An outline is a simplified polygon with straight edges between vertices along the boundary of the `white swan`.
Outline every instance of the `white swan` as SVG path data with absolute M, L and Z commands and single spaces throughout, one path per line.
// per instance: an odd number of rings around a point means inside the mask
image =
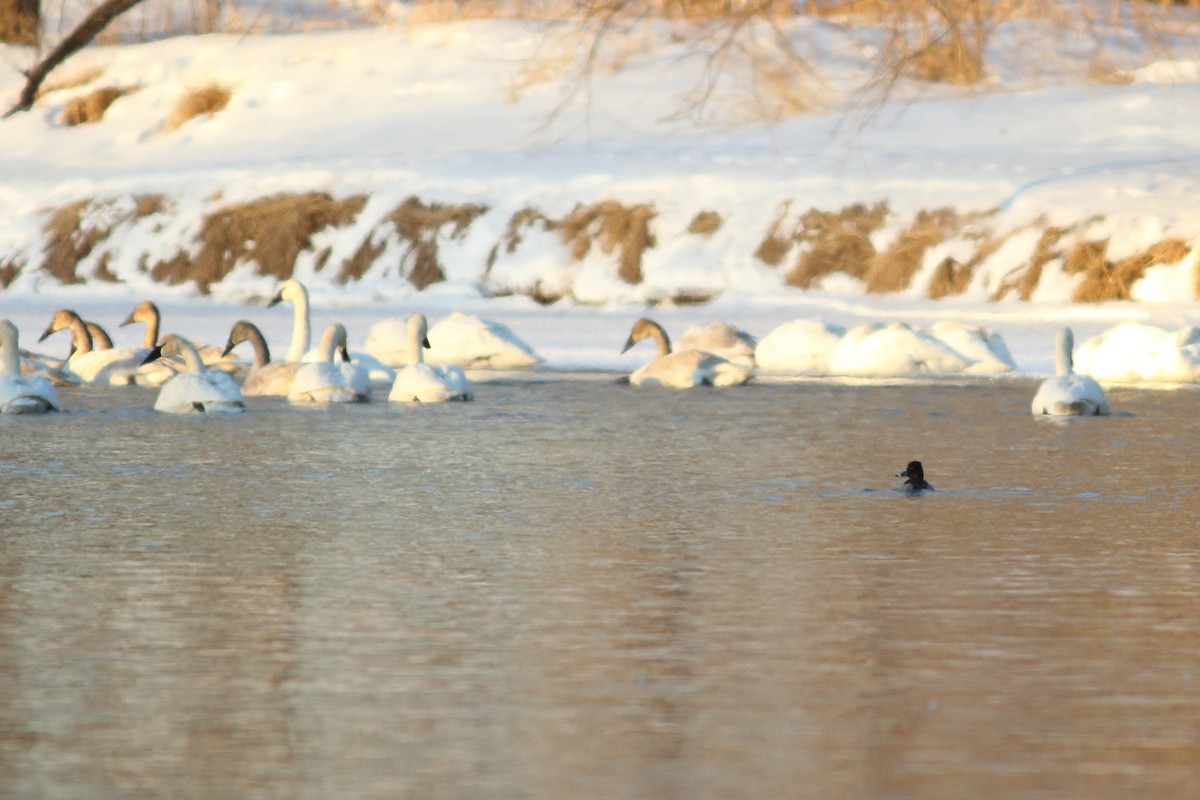
M 1106 382 L 1123 383 L 1159 382 L 1164 383 L 1189 383 L 1200 379 L 1200 328 L 1190 326 L 1174 331 L 1143 323 L 1127 322 L 1118 325 L 1081 343 L 1074 353 L 1074 361 L 1080 372 Z
M 942 321 L 934 325 L 927 331 L 971 362 L 964 371 L 970 374 L 989 374 L 1011 372 L 1017 367 L 1001 335 L 981 327 L 950 321 Z
M 156 304 L 147 300 L 137 304 L 120 326 L 124 327 L 141 322 L 145 324 L 142 347 L 147 351 L 155 347 L 158 341 L 161 327 L 161 313 Z M 192 345 L 208 369 L 215 369 L 232 374 L 244 365 L 235 358 L 231 358 L 217 346 L 191 341 Z M 171 365 L 173 373 L 185 368 L 180 361 Z M 167 374 L 162 380 L 171 377 Z M 163 363 L 161 359 L 158 363 Z
M 830 353 L 829 366 L 831 374 L 870 377 L 894 377 L 918 374 L 948 374 L 961 373 L 973 363 L 933 335 L 914 329 L 901 321 L 887 324 L 869 324 L 857 326 L 845 334 Z
M 343 325 L 336 323 L 329 326 L 323 335 L 320 347 L 321 360 L 304 362 L 297 371 L 288 392 L 288 400 L 292 402 L 341 403 L 363 402 L 369 399 L 370 382 L 363 371 L 346 362 L 342 364 L 334 363 L 335 352 L 339 353 L 344 361 L 349 358 L 346 352 L 346 332 Z M 347 371 L 342 367 L 351 367 Z
M 18 330 L 12 322 L 6 319 L 0 321 L 0 413 L 37 413 L 60 410 L 57 394 L 49 379 L 39 373 L 26 376 L 21 374 Z
M 183 337 L 168 333 L 146 357 L 147 362 L 157 359 L 164 355 L 181 357 L 188 370 L 176 374 L 164 383 L 154 405 L 155 410 L 168 413 L 218 412 L 227 413 L 237 413 L 244 409 L 242 393 L 230 375 L 224 372 L 207 369 L 195 347 Z
M 274 306 L 282 302 L 289 302 L 293 307 L 293 332 L 286 361 L 318 362 L 323 360 L 321 348 L 310 348 L 311 340 L 311 324 L 309 296 L 306 287 L 297 279 L 287 279 L 267 306 Z M 372 384 L 390 387 L 395 377 L 395 370 L 370 354 L 343 349 L 351 363 L 363 368 Z
M 450 364 L 465 368 L 518 369 L 542 363 L 543 359 L 505 325 L 455 311 L 428 330 L 431 347 L 424 355 L 424 362 L 432 364 Z M 399 367 L 412 362 L 409 338 L 408 319 L 390 318 L 375 323 L 370 330 L 365 345 L 366 351 L 388 364 Z
M 293 361 L 271 361 L 269 348 L 260 330 L 251 321 L 239 320 L 231 329 L 225 349 L 226 354 L 243 342 L 249 342 L 254 350 L 254 357 L 251 369 L 243 381 L 241 389 L 244 396 L 287 396 L 293 380 L 302 363 Z
M 824 374 L 830 371 L 830 355 L 845 333 L 844 327 L 814 320 L 798 319 L 779 326 L 758 342 L 755 351 L 756 363 L 761 370 L 785 373 L 812 374 Z
M 474 399 L 474 392 L 462 369 L 454 365 L 432 365 L 424 363 L 422 350 L 430 347 L 426 318 L 420 314 L 412 314 L 407 321 L 410 351 L 405 357 L 408 365 L 399 370 L 388 398 L 394 402 L 422 402 L 465 401 Z
M 1063 328 L 1056 336 L 1056 376 L 1045 380 L 1039 388 L 1031 404 L 1032 413 L 1036 415 L 1077 416 L 1108 415 L 1111 411 L 1108 401 L 1101 386 L 1091 376 L 1076 374 L 1073 370 L 1072 356 L 1073 344 L 1073 334 L 1069 328 Z
M 73 375 L 82 383 L 102 385 L 129 385 L 135 382 L 134 376 L 149 351 L 127 348 L 117 348 L 94 351 L 91 337 L 86 324 L 78 314 L 68 309 L 59 309 L 53 316 L 51 322 L 38 341 L 43 341 L 57 331 L 66 329 L 72 332 L 72 351 L 63 368 L 63 372 Z
M 662 326 L 646 317 L 635 322 L 622 351 L 626 352 L 642 339 L 653 338 L 657 344 L 657 357 L 629 375 L 630 384 L 641 386 L 660 386 L 674 388 L 689 388 L 702 385 L 729 386 L 745 384 L 753 375 L 752 369 L 707 352 L 696 350 L 683 350 L 672 352 L 669 339 Z
M 733 362 L 751 368 L 755 366 L 755 357 L 756 339 L 748 333 L 730 324 L 721 322 L 714 322 L 704 326 L 692 327 L 685 331 L 678 343 L 678 350 L 697 350 L 714 354 Z

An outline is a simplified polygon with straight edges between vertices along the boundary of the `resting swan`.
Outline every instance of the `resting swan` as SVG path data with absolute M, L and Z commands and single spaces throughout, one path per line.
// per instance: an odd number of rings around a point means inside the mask
M 678 344 L 680 350 L 699 350 L 717 355 L 729 361 L 752 368 L 755 366 L 755 350 L 757 342 L 755 338 L 746 332 L 732 325 L 720 321 L 703 326 L 691 328 L 685 331 Z
M 38 341 L 43 341 L 57 331 L 67 329 L 72 332 L 72 352 L 62 370 L 78 378 L 80 382 L 94 384 L 128 385 L 134 382 L 134 375 L 145 357 L 147 351 L 127 348 L 99 350 L 94 350 L 91 336 L 86 324 L 77 313 L 68 309 L 61 309 L 56 311 L 49 325 Z
M 407 323 L 410 350 L 406 357 L 408 365 L 399 370 L 388 399 L 394 402 L 422 402 L 465 401 L 473 399 L 474 393 L 461 368 L 453 365 L 431 365 L 424 363 L 422 349 L 430 347 L 427 331 L 427 320 L 422 314 L 412 314 Z
M 321 348 L 310 349 L 311 337 L 310 302 L 306 287 L 297 279 L 290 279 L 284 282 L 277 293 L 268 304 L 269 308 L 286 301 L 293 305 L 293 333 L 286 361 L 317 362 L 323 360 Z M 390 386 L 395 379 L 395 371 L 389 366 L 368 353 L 350 352 L 343 347 L 343 352 L 350 362 L 359 366 L 365 370 L 369 380 L 374 384 Z
M 255 354 L 252 367 L 243 382 L 241 389 L 244 396 L 287 396 L 294 377 L 303 364 L 295 361 L 271 361 L 269 348 L 260 330 L 252 323 L 244 319 L 235 323 L 230 332 L 224 352 L 229 353 L 241 342 L 250 342 Z
M 455 311 L 428 330 L 431 347 L 423 356 L 425 363 L 454 365 L 465 368 L 515 369 L 529 367 L 540 363 L 544 360 L 505 325 Z M 376 323 L 371 327 L 364 348 L 385 363 L 398 367 L 413 363 L 409 338 L 409 319 L 389 318 Z
M 1112 412 L 1104 391 L 1092 377 L 1074 373 L 1072 356 L 1073 346 L 1073 334 L 1070 328 L 1062 328 L 1056 336 L 1056 376 L 1045 380 L 1041 385 L 1032 401 L 1031 410 L 1034 415 L 1077 416 L 1107 415 Z
M 49 379 L 39 374 L 23 376 L 21 372 L 17 328 L 10 320 L 0 320 L 0 413 L 38 413 L 60 410 L 57 394 Z
M 161 324 L 161 313 L 156 304 L 147 300 L 137 304 L 120 326 L 123 327 L 141 322 L 145 324 L 142 347 L 148 350 L 154 348 L 159 339 Z M 191 343 L 205 365 L 210 369 L 217 369 L 224 372 L 235 373 L 241 365 L 236 359 L 229 358 L 221 349 L 215 346 L 192 341 Z M 180 369 L 183 365 L 177 365 Z
M 370 399 L 370 382 L 364 370 L 350 363 L 346 347 L 346 330 L 339 322 L 329 326 L 323 335 L 320 348 L 321 360 L 304 362 L 297 371 L 288 392 L 288 400 L 292 402 L 341 403 L 363 402 Z M 335 351 L 340 354 L 345 363 L 339 364 L 334 362 Z
M 216 412 L 237 413 L 244 409 L 242 393 L 232 378 L 226 373 L 207 369 L 195 347 L 183 337 L 168 333 L 146 357 L 146 364 L 163 356 L 181 356 L 187 370 L 173 376 L 163 384 L 154 406 L 155 410 L 168 413 Z
M 741 385 L 749 381 L 754 373 L 751 368 L 735 363 L 716 355 L 698 350 L 683 350 L 672 352 L 667 334 L 659 324 L 647 318 L 643 318 L 636 321 L 622 351 L 626 352 L 642 339 L 651 338 L 657 342 L 657 357 L 631 374 L 629 380 L 631 384 L 639 386 L 662 386 L 674 388 L 689 388 L 702 385 L 721 386 Z

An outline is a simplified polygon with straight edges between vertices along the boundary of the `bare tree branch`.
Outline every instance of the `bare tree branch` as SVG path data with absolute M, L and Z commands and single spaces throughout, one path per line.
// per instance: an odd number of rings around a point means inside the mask
M 40 62 L 30 70 L 25 73 L 27 81 L 16 104 L 5 113 L 4 119 L 20 111 L 27 111 L 32 107 L 41 84 L 51 72 L 73 54 L 87 45 L 113 20 L 143 0 L 107 0 L 98 6 Z

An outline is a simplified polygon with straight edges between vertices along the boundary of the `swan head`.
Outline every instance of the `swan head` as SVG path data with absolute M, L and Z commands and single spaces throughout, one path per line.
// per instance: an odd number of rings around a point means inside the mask
M 181 336 L 174 334 L 167 334 L 159 340 L 158 344 L 152 349 L 143 360 L 142 364 L 148 364 L 165 356 L 182 356 L 191 363 L 190 356 L 195 356 L 195 360 L 199 362 L 199 357 L 196 353 L 195 348 Z
M 152 323 L 157 323 L 160 318 L 160 313 L 158 308 L 155 303 L 147 300 L 137 304 L 127 317 L 120 325 L 122 327 L 140 322 L 148 324 Z
M 409 316 L 407 324 L 407 328 L 411 342 L 412 341 L 418 342 L 422 348 L 429 349 L 430 345 L 428 339 L 428 324 L 426 316 L 417 312 Z
M 621 352 L 626 352 L 643 339 L 652 338 L 656 340 L 659 346 L 660 354 L 665 354 L 670 352 L 669 340 L 665 331 L 658 323 L 648 318 L 641 318 L 635 322 Z
M 82 324 L 82 320 L 77 313 L 68 309 L 60 309 L 54 313 L 49 325 L 39 338 L 38 342 L 43 341 L 57 331 L 72 327 L 76 323 Z
M 226 356 L 240 343 L 263 338 L 261 332 L 252 322 L 245 320 L 239 320 L 232 327 L 226 344 L 222 353 L 222 357 Z
M 904 470 L 896 476 L 906 478 L 904 486 L 906 491 L 915 492 L 934 489 L 931 485 L 927 483 L 924 477 L 923 467 L 921 461 L 910 461 Z
M 0 320 L 0 347 L 6 348 L 17 344 L 19 335 L 17 327 L 8 319 Z
M 300 303 L 307 304 L 308 298 L 308 294 L 306 288 L 298 281 L 294 279 L 290 279 L 284 282 L 276 294 L 268 304 L 268 307 L 272 307 L 282 302 L 286 301 L 296 305 Z

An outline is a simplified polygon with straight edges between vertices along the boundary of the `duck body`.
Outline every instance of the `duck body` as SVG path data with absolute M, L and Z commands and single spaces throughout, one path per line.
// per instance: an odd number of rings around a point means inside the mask
M 907 478 L 902 487 L 902 491 L 911 494 L 918 494 L 927 491 L 933 491 L 934 487 L 925 480 L 924 476 L 922 462 L 918 461 L 910 461 L 904 470 L 897 476 Z
M 42 413 L 61 410 L 55 388 L 49 379 L 39 374 L 22 375 L 18 341 L 18 330 L 10 320 L 0 320 L 0 413 Z
M 154 405 L 155 410 L 166 413 L 180 414 L 193 413 L 238 413 L 244 409 L 243 395 L 233 378 L 227 373 L 207 369 L 199 354 L 189 341 L 178 335 L 168 334 L 147 357 L 148 362 L 164 355 L 182 357 L 187 369 L 178 373 L 163 383 Z
M 1074 372 L 1072 359 L 1073 335 L 1069 328 L 1062 328 L 1056 338 L 1056 375 L 1045 380 L 1039 387 L 1031 403 L 1031 412 L 1036 415 L 1067 416 L 1099 416 L 1111 414 L 1111 409 L 1103 389 L 1095 379 L 1087 375 L 1081 375 Z

